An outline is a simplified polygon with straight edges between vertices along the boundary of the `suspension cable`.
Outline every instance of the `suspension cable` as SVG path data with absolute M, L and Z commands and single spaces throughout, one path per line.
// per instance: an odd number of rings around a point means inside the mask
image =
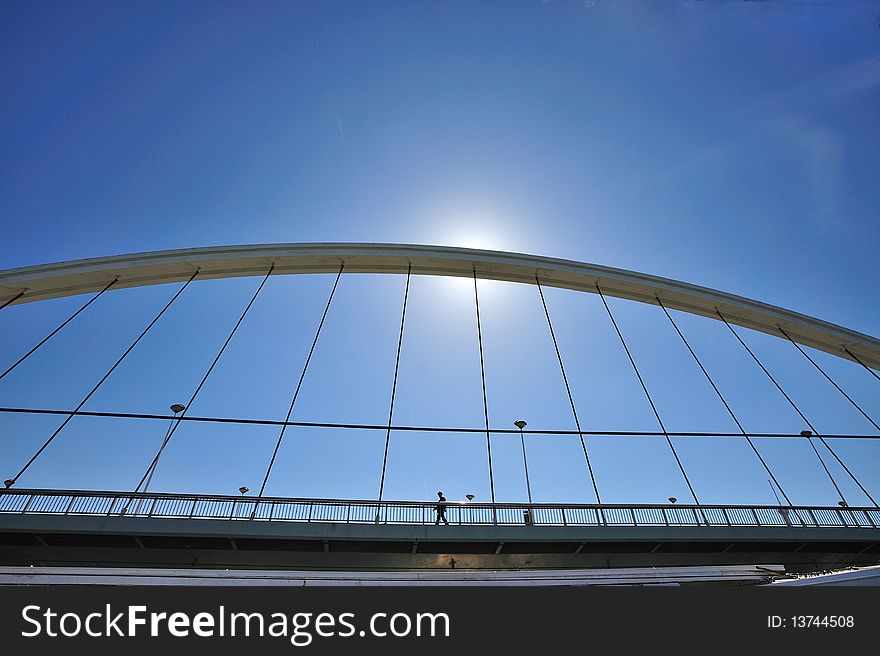
M 690 492 L 696 504 L 701 505 L 699 500 L 667 430 L 663 422 L 637 366 L 606 300 L 597 282 L 596 289 L 629 360 L 664 436 L 680 470 Z
M 473 274 L 475 299 L 476 317 L 481 370 L 482 393 L 488 460 L 491 500 L 495 504 L 494 479 L 492 465 L 491 444 L 489 424 L 487 396 L 485 377 L 485 369 L 482 338 L 476 269 L 474 267 Z
M 378 500 L 382 501 L 383 496 L 392 422 L 397 383 L 404 330 L 407 305 L 411 274 L 411 262 L 408 266 L 400 325 L 399 334 L 393 379 L 390 403 L 384 449 L 383 462 L 378 496 Z
M 845 347 L 842 349 L 849 355 L 867 371 L 876 379 L 880 382 L 880 375 L 873 369 L 869 367 L 859 358 Z
M 62 422 L 13 478 L 4 481 L 5 488 L 9 488 L 16 482 L 59 434 L 92 396 L 103 384 L 128 355 L 189 285 L 199 272 L 198 268 L 186 282 L 172 297 L 168 302 L 150 322 L 125 351 L 79 403 L 74 410 Z
M 284 436 L 287 427 L 291 425 L 290 419 L 311 359 L 316 347 L 317 342 L 335 294 L 344 266 L 344 262 L 341 264 L 319 323 L 312 343 L 308 353 L 284 421 L 281 430 L 259 491 L 258 498 L 263 496 L 265 488 Z
M 232 339 L 275 267 L 274 261 L 240 316 L 192 395 L 177 419 L 181 419 L 188 411 L 228 345 Z M 157 464 L 164 448 L 173 436 L 181 422 L 177 421 L 141 478 L 134 490 L 136 494 L 140 488 Z
M 775 379 L 738 335 L 717 309 L 717 313 L 735 336 L 770 379 L 800 416 L 805 423 L 810 427 L 812 433 L 819 435 L 813 425 L 807 419 Z M 846 499 L 841 489 L 832 475 L 824 460 L 816 447 L 811 434 L 807 439 L 822 467 L 842 501 L 846 502 Z M 836 456 L 832 450 L 832 454 Z
M 860 405 L 855 402 L 850 395 L 846 393 L 840 385 L 832 379 L 818 363 L 810 357 L 798 343 L 793 340 L 783 328 L 779 325 L 778 329 L 809 361 L 862 415 L 876 428 L 880 431 L 880 425 L 876 422 L 862 409 Z
M 573 397 L 564 367 L 563 362 L 548 308 L 538 276 L 536 275 L 535 279 L 547 321 L 549 330 L 556 353 L 558 362 L 579 437 L 591 481 L 597 501 L 601 505 L 601 499 L 581 428 Z
M 25 294 L 27 290 L 23 290 L 16 295 L 6 301 L 0 306 L 0 310 L 1 310 L 8 306 L 17 300 Z
M 118 281 L 117 277 L 90 299 L 27 352 L 0 374 L 1 381 L 5 376 L 11 372 L 75 318 Z
M 789 505 L 793 505 L 790 499 L 780 484 L 778 480 L 756 447 L 709 374 L 670 314 L 663 303 L 659 296 L 655 296 L 658 303 L 697 364 L 730 415 L 737 427 L 745 438 L 759 460 L 778 488 Z
M 814 426 L 777 381 L 752 350 L 734 329 L 717 308 L 716 313 L 734 336 L 761 369 L 773 383 L 786 400 L 831 454 L 844 470 L 873 504 L 878 505 L 871 495 L 828 443 L 825 438 Z M 831 475 L 811 439 L 809 441 L 830 478 Z M 842 493 L 840 498 L 845 501 Z M 835 482 L 835 488 L 839 490 Z

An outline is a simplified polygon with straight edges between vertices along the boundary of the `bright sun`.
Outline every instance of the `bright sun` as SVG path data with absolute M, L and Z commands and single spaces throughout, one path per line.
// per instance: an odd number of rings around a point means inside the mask
M 449 241 L 451 245 L 467 248 L 491 250 L 503 250 L 500 240 L 489 232 L 477 229 L 468 228 L 452 234 Z
M 475 217 L 457 221 L 446 221 L 440 238 L 442 244 L 466 248 L 490 250 L 508 250 L 507 240 L 502 237 L 502 232 L 492 225 L 490 221 Z
M 510 250 L 509 240 L 504 238 L 503 232 L 488 220 L 479 218 L 474 215 L 454 222 L 446 221 L 442 235 L 435 243 L 450 246 L 483 250 L 504 251 Z M 451 277 L 443 279 L 440 287 L 452 295 L 460 298 L 471 298 L 473 294 L 473 280 L 469 277 Z M 495 296 L 504 289 L 504 284 L 486 280 L 481 280 L 479 285 L 481 297 Z

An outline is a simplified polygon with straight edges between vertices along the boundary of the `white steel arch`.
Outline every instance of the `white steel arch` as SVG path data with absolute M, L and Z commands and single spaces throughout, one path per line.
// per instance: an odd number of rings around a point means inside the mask
M 53 263 L 0 271 L 0 305 L 12 299 L 15 304 L 98 291 L 118 276 L 114 289 L 183 281 L 198 269 L 200 279 L 264 275 L 271 264 L 275 265 L 274 274 L 335 273 L 344 261 L 346 273 L 405 273 L 411 264 L 413 274 L 466 277 L 476 274 L 479 278 L 534 284 L 537 275 L 542 285 L 595 293 L 598 285 L 605 295 L 656 305 L 658 296 L 667 307 L 716 319 L 719 310 L 730 323 L 780 337 L 780 326 L 797 343 L 852 360 L 847 350 L 869 367 L 880 368 L 880 339 L 811 317 L 758 301 L 678 281 L 617 268 L 541 256 L 441 246 L 337 243 L 304 243 L 209 247 L 150 252 Z

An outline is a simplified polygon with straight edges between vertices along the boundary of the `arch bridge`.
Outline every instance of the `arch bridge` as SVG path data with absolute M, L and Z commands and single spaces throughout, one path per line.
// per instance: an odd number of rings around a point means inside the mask
M 874 494 L 833 446 L 834 440 L 858 436 L 820 434 L 736 328 L 770 334 L 792 344 L 844 398 L 880 432 L 880 425 L 807 351 L 813 348 L 849 361 L 879 382 L 880 340 L 822 320 L 746 298 L 682 282 L 614 268 L 538 256 L 447 247 L 382 244 L 284 244 L 185 249 L 79 260 L 0 271 L 0 309 L 66 296 L 93 294 L 83 305 L 0 373 L 0 382 L 105 293 L 142 286 L 182 282 L 176 293 L 74 408 L 0 407 L 0 414 L 54 415 L 60 423 L 30 458 L 9 474 L 0 496 L 0 563 L 13 565 L 62 564 L 233 567 L 410 569 L 433 568 L 487 569 L 610 567 L 780 563 L 795 570 L 880 562 L 880 512 Z M 341 277 L 355 272 L 406 275 L 387 423 L 380 425 L 328 423 L 323 425 L 385 433 L 385 453 L 376 498 L 356 500 L 270 497 L 264 492 L 287 428 L 312 424 L 296 420 L 296 401 Z M 591 431 L 582 428 L 543 288 L 554 287 L 598 295 L 658 424 L 655 436 L 664 440 L 692 497 L 685 503 L 623 505 L 603 503 L 585 435 L 626 435 L 625 431 Z M 775 506 L 702 504 L 673 441 L 685 434 L 668 431 L 606 297 L 613 297 L 659 306 L 739 430 L 735 434 L 703 433 L 704 438 L 737 436 L 745 442 L 781 497 Z M 229 417 L 197 417 L 187 412 L 271 275 L 334 273 L 335 279 L 285 416 L 264 420 Z M 420 275 L 472 278 L 483 390 L 484 426 L 473 429 L 400 426 L 393 419 L 410 277 Z M 188 403 L 170 414 L 89 411 L 87 402 L 192 282 L 250 276 L 262 279 Z M 489 425 L 477 281 L 484 278 L 536 286 L 577 430 L 556 431 L 500 429 Z M 141 479 L 128 491 L 29 489 L 19 481 L 63 433 L 69 421 L 80 416 L 168 420 L 166 435 Z M 274 425 L 279 434 L 259 491 L 242 490 L 243 497 L 149 492 L 149 486 L 164 451 L 182 422 L 203 422 Z M 391 433 L 405 430 L 470 432 L 485 441 L 491 501 L 475 503 L 445 502 L 439 518 L 437 502 L 387 500 L 383 494 Z M 796 435 L 747 432 L 669 310 L 708 317 L 721 323 L 810 428 Z M 495 502 L 491 436 L 508 433 L 520 437 L 527 485 L 525 434 L 569 434 L 579 439 L 594 497 L 581 504 L 531 503 L 506 503 Z M 760 437 L 806 439 L 840 498 L 826 506 L 804 506 L 791 499 L 754 441 Z M 861 493 L 859 502 L 845 497 L 840 475 Z

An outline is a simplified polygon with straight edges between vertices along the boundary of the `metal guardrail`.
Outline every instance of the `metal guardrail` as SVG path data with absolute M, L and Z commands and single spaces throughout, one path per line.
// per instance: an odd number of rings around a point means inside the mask
M 149 493 L 7 489 L 0 492 L 0 523 L 4 514 L 17 514 L 232 520 L 246 521 L 369 523 L 411 525 L 433 525 L 437 520 L 437 502 L 348 500 Z M 880 528 L 880 509 L 869 507 L 819 507 L 797 506 L 687 505 L 543 504 L 446 502 L 445 517 L 453 525 L 619 526 L 796 527 L 819 528 Z

